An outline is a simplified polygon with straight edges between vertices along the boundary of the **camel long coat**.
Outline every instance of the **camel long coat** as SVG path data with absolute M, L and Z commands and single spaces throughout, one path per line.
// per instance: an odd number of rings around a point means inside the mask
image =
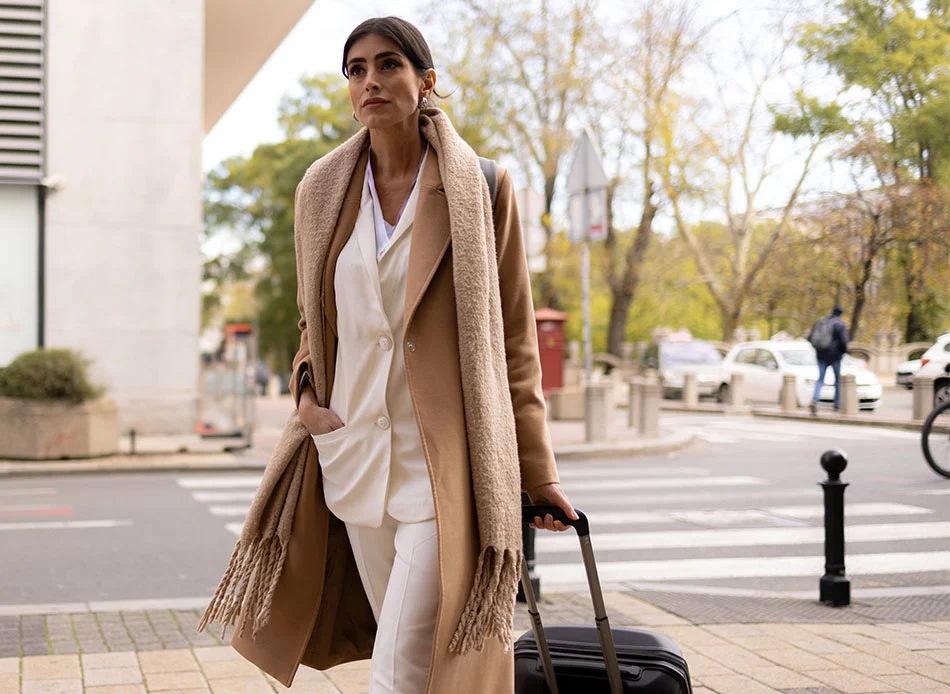
M 513 655 L 495 637 L 486 641 L 485 649 L 458 656 L 447 651 L 472 586 L 479 545 L 463 408 L 448 206 L 435 150 L 430 149 L 422 175 L 410 250 L 405 312 L 406 369 L 434 495 L 438 533 L 440 597 L 427 693 L 502 694 L 513 691 Z M 255 640 L 236 631 L 230 643 L 242 655 L 289 687 L 300 664 L 320 669 L 371 656 L 376 625 L 362 586 L 343 523 L 329 512 L 323 499 L 321 474 L 315 446 L 310 441 L 301 496 L 297 506 L 286 562 L 274 598 L 270 620 Z M 500 168 L 495 216 L 496 243 L 508 374 L 515 416 L 523 490 L 559 481 L 545 421 L 535 320 L 522 234 L 510 175 Z M 330 400 L 336 353 L 336 312 L 334 273 L 337 258 L 353 230 L 357 218 L 368 153 L 364 152 L 351 178 L 326 259 L 322 288 L 308 285 L 307 276 L 316 276 L 305 234 L 297 233 L 301 343 L 290 384 L 297 401 L 301 374 L 322 368 Z M 309 340 L 322 320 L 325 360 L 317 365 Z

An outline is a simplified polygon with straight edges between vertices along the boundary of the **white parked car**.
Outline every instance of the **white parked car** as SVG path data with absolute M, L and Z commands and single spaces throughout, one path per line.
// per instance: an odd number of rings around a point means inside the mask
M 643 358 L 644 367 L 657 370 L 664 398 L 681 398 L 686 372 L 696 374 L 698 396 L 716 397 L 719 381 L 719 373 L 723 358 L 721 353 L 709 342 L 701 340 L 690 338 L 676 339 L 672 338 L 650 345 Z
M 923 375 L 931 375 L 935 378 L 934 385 L 934 406 L 950 400 L 950 375 L 946 370 L 950 362 L 950 333 L 946 333 L 938 338 L 935 344 L 928 349 L 921 357 L 921 366 L 916 374 Z
M 733 373 L 742 373 L 744 392 L 747 400 L 760 402 L 779 403 L 784 374 L 793 374 L 796 378 L 796 393 L 798 406 L 806 406 L 811 401 L 818 374 L 818 366 L 815 350 L 806 340 L 789 341 L 766 341 L 741 343 L 734 346 L 727 355 L 722 365 L 719 390 L 719 401 L 727 401 L 729 382 Z M 879 404 L 882 394 L 882 386 L 876 375 L 864 367 L 864 363 L 848 355 L 844 355 L 841 367 L 842 374 L 854 374 L 856 381 L 860 409 L 872 410 Z M 834 372 L 828 368 L 820 394 L 821 402 L 832 403 L 834 399 Z

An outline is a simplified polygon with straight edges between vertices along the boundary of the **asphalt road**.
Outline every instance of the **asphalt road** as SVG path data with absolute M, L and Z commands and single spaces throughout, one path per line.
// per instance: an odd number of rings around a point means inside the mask
M 590 513 L 600 573 L 605 583 L 673 587 L 694 592 L 729 590 L 794 595 L 816 591 L 823 564 L 820 455 L 835 446 L 847 451 L 848 566 L 855 590 L 916 590 L 950 583 L 950 481 L 935 476 L 924 463 L 916 433 L 746 417 L 664 413 L 664 425 L 692 430 L 698 441 L 679 453 L 619 460 L 566 463 L 561 466 L 564 485 L 576 506 Z M 224 569 L 256 483 L 255 475 L 229 473 L 195 474 L 142 473 L 8 479 L 0 484 L 0 605 L 11 605 L 202 597 L 210 594 Z M 575 540 L 570 534 L 541 533 L 538 539 L 538 571 L 547 590 L 579 588 L 582 578 Z

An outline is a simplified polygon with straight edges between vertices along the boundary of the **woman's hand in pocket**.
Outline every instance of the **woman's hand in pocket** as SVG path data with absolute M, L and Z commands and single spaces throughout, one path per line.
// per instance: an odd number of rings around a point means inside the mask
M 301 422 L 313 436 L 317 436 L 329 433 L 343 427 L 343 422 L 331 409 L 320 407 L 317 403 L 315 395 L 310 385 L 305 385 L 302 391 L 298 407 L 298 416 Z

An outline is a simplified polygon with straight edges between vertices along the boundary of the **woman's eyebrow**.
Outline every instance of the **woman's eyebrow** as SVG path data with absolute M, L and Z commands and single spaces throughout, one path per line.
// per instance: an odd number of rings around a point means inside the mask
M 400 57 L 399 53 L 395 51 L 390 51 L 386 52 L 380 53 L 375 56 L 375 60 L 379 60 L 383 58 L 393 56 Z M 347 64 L 348 66 L 352 65 L 356 63 L 365 63 L 366 59 L 361 57 L 357 57 L 350 60 Z

